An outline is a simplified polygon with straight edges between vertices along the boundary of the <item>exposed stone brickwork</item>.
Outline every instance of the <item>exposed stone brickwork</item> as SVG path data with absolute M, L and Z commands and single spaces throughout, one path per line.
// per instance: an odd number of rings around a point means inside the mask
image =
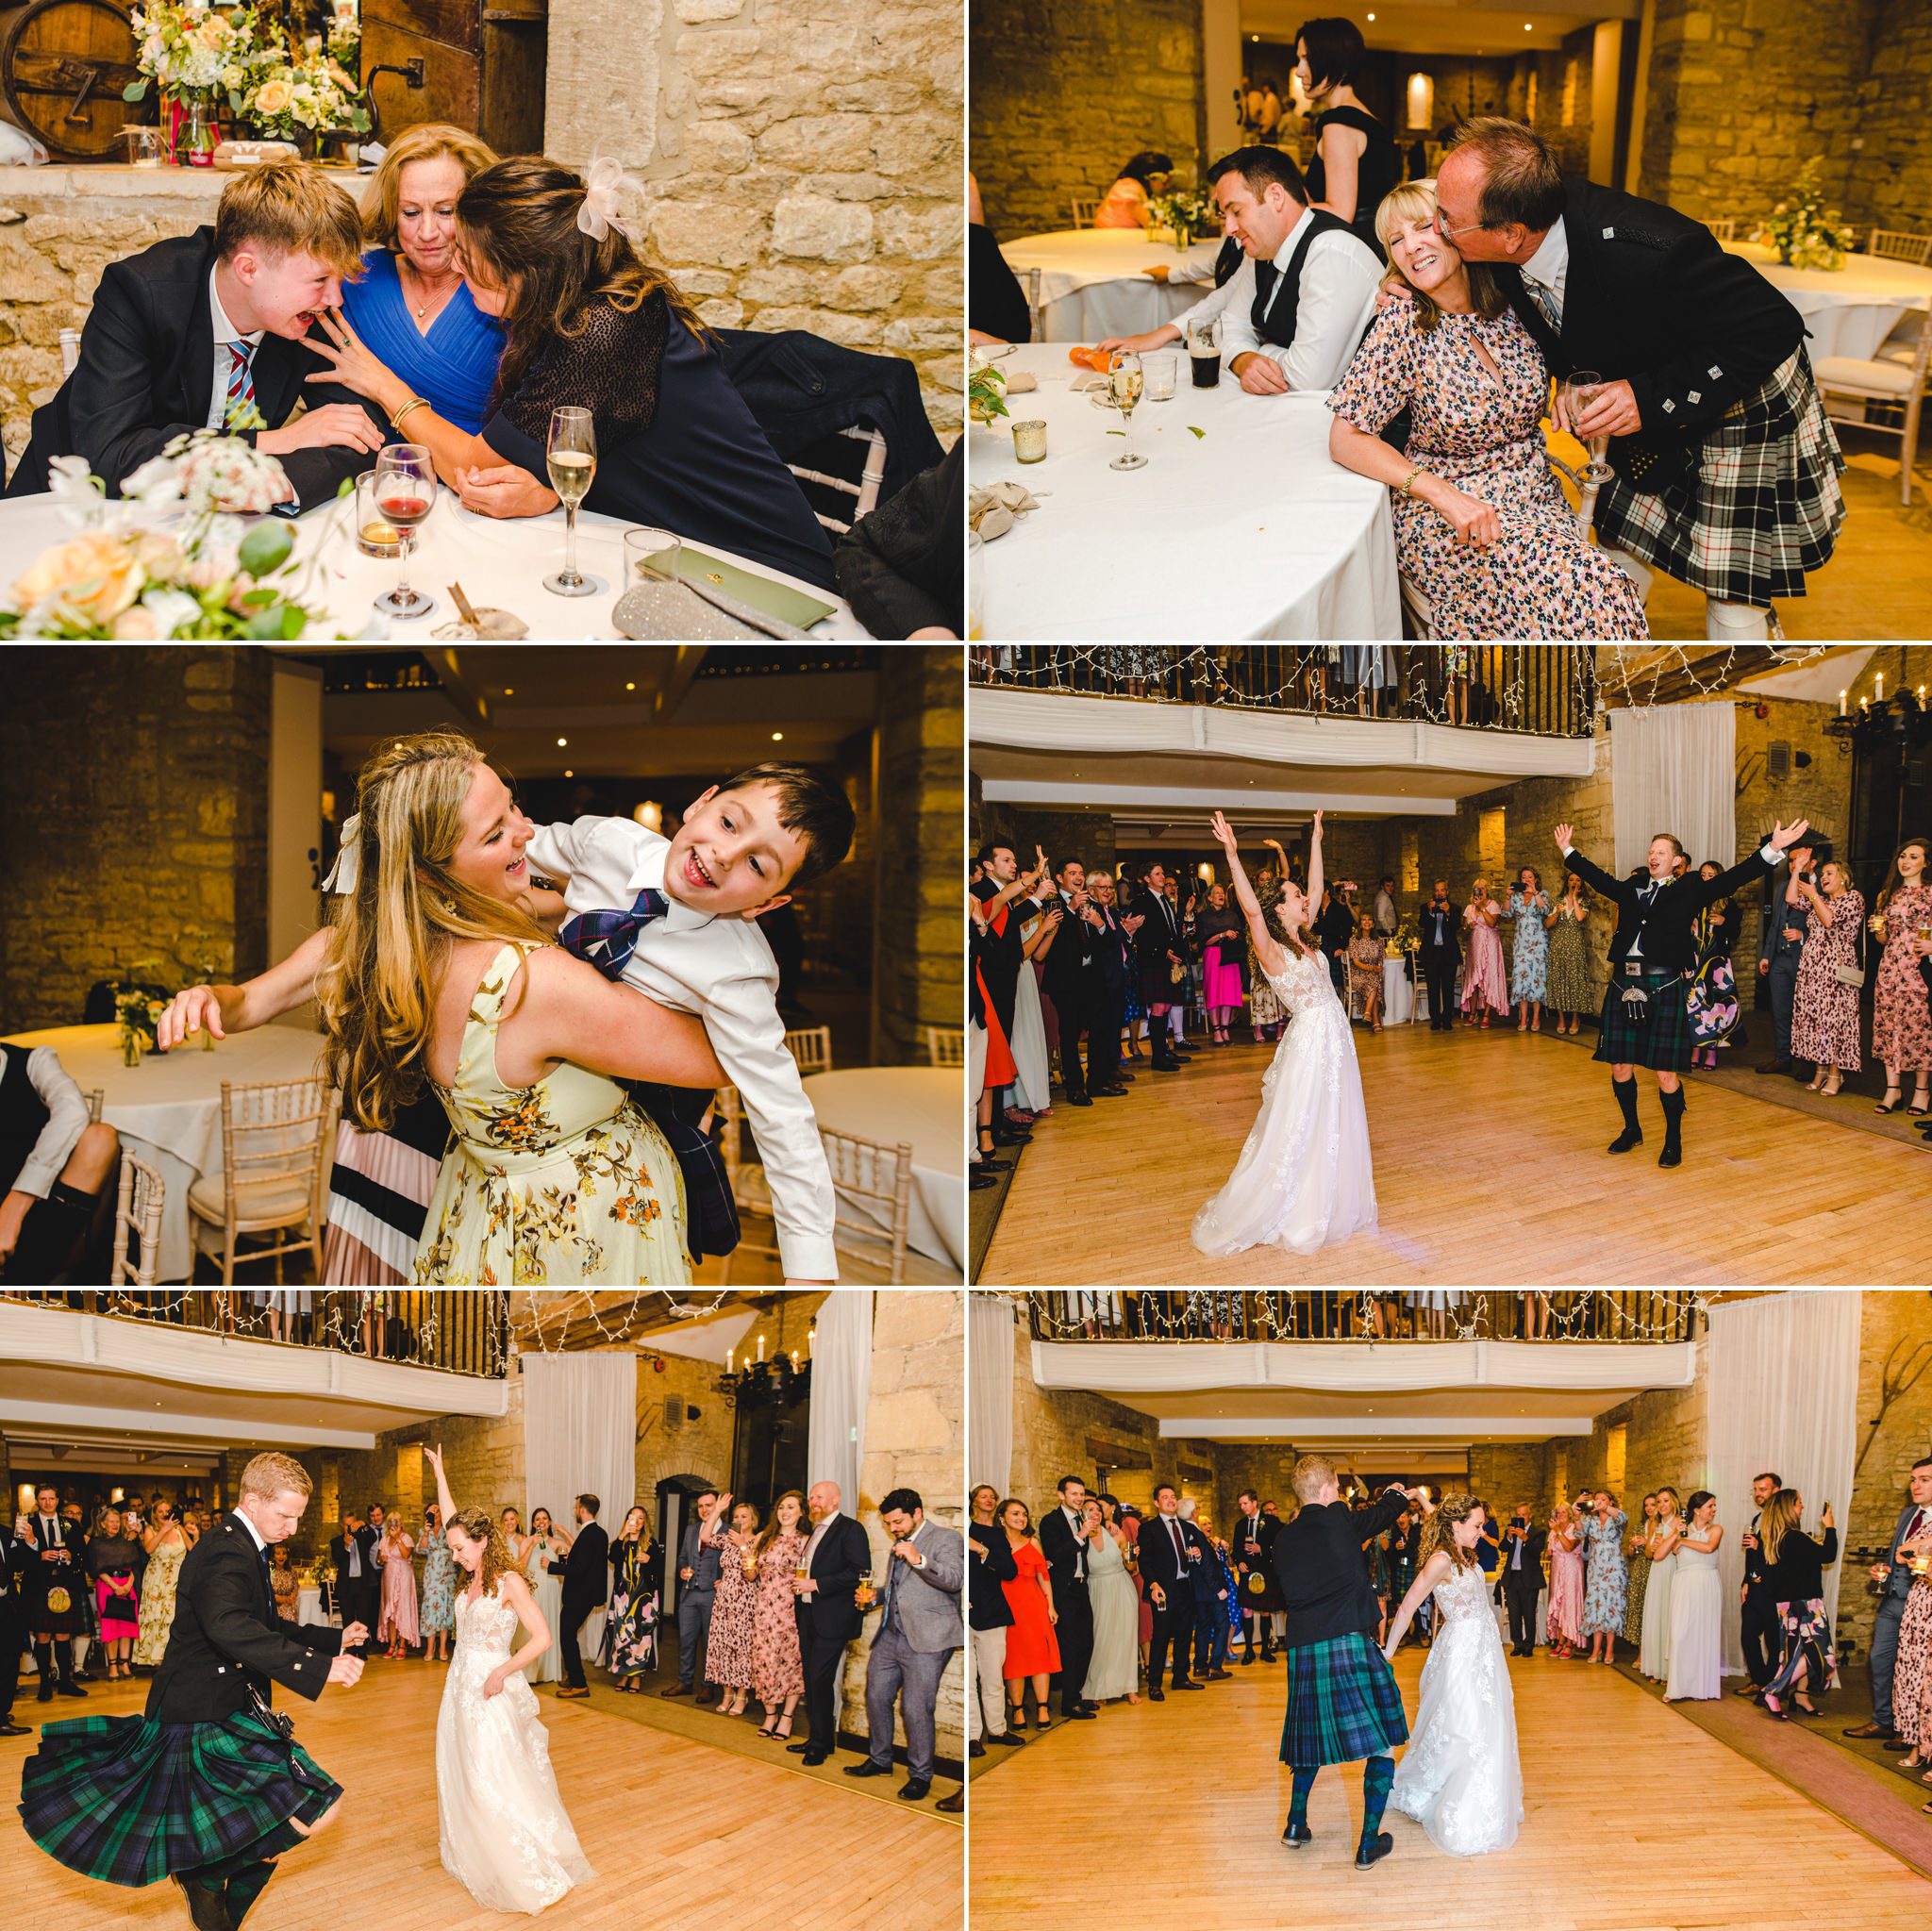
M 1908 1479 L 1912 1462 L 1932 1454 L 1932 1304 L 1924 1290 L 1868 1289 L 1862 1292 L 1856 1452 L 1863 1457 L 1857 1466 L 1850 1507 L 1840 1511 L 1840 1533 L 1844 1553 L 1836 1629 L 1840 1645 L 1855 1644 L 1860 1656 L 1867 1651 L 1878 1600 L 1853 1551 L 1888 1547 L 1899 1508 L 1909 1499 Z

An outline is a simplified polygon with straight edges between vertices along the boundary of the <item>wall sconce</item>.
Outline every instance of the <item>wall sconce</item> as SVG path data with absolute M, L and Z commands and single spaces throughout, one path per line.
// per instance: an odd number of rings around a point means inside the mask
M 646 800 L 636 807 L 633 814 L 634 821 L 652 832 L 662 834 L 662 808 L 659 803 L 654 800 Z
M 1425 132 L 1434 125 L 1434 85 L 1432 75 L 1418 71 L 1408 76 L 1407 84 L 1407 124 L 1409 130 Z
M 1203 886 L 1210 886 L 1214 881 L 1214 867 L 1210 861 L 1202 861 L 1197 868 L 1197 874 Z

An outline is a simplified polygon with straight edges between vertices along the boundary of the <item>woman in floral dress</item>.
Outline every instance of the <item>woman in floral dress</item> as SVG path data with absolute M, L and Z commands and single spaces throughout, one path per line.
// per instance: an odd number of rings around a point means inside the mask
M 1691 985 L 1686 991 L 1686 1013 L 1692 1038 L 1691 1066 L 1718 1067 L 1718 1048 L 1727 1043 L 1739 1022 L 1740 1007 L 1732 960 L 1740 924 L 1736 901 L 1724 897 L 1698 912 L 1692 926 L 1697 945 L 1697 962 Z M 1708 881 L 1723 869 L 1708 859 L 1699 867 L 1700 877 Z
M 1615 1641 L 1624 1625 L 1626 1604 L 1628 1572 L 1623 1539 L 1628 1521 L 1607 1491 L 1598 1490 L 1593 1499 L 1593 1511 L 1585 1519 L 1583 1529 L 1587 1565 L 1581 1632 L 1591 1640 L 1591 1660 L 1608 1665 L 1614 1661 Z
M 1841 1090 L 1843 1075 L 1861 1067 L 1859 988 L 1840 978 L 1838 969 L 1857 967 L 1866 905 L 1843 862 L 1832 859 L 1819 869 L 1819 882 L 1800 878 L 1797 886 L 1811 915 L 1795 983 L 1791 1032 L 1791 1057 L 1815 1061 L 1816 1068 L 1807 1089 L 1828 1098 Z
M 142 1538 L 149 1560 L 140 1579 L 139 1634 L 131 1656 L 136 1666 L 158 1669 L 163 1660 L 175 1613 L 179 1570 L 191 1544 L 186 1531 L 175 1518 L 172 1503 L 158 1498 L 154 1505 L 153 1521 Z
M 1591 913 L 1589 890 L 1575 873 L 1567 873 L 1564 895 L 1545 922 L 1548 928 L 1547 1005 L 1558 1014 L 1557 1033 L 1577 1033 L 1581 1013 L 1596 1008 L 1600 996 L 1591 986 L 1587 925 Z
M 1642 1610 L 1650 1575 L 1651 1560 L 1648 1552 L 1648 1540 L 1657 1519 L 1657 1496 L 1654 1491 L 1643 1496 L 1642 1518 L 1626 1540 L 1626 1550 L 1629 1559 L 1629 1590 L 1623 1633 L 1626 1640 L 1636 1647 L 1641 1647 Z
M 1503 907 L 1490 895 L 1486 880 L 1478 878 L 1474 884 L 1471 902 L 1464 907 L 1463 922 L 1468 937 L 1461 1004 L 1467 1026 L 1475 1024 L 1479 1012 L 1481 1026 L 1488 1028 L 1491 1012 L 1507 1015 L 1508 992 L 1501 938 L 1495 928 Z
M 717 1712 L 726 1716 L 743 1715 L 754 1684 L 755 1616 L 758 1591 L 756 1544 L 760 1524 L 757 1507 L 741 1501 L 731 1509 L 731 1528 L 721 1550 L 711 1622 L 706 1642 L 706 1681 L 720 1686 L 722 1693 Z
M 417 1585 L 413 1564 L 414 1539 L 404 1532 L 400 1515 L 391 1517 L 376 1553 L 383 1571 L 377 1638 L 388 1642 L 387 1655 L 392 1659 L 402 1659 L 408 1647 L 420 1641 Z
M 770 1522 L 756 1542 L 758 1570 L 754 1625 L 754 1690 L 765 1712 L 759 1735 L 790 1739 L 795 1708 L 805 1687 L 792 1584 L 794 1568 L 809 1539 L 805 1527 L 806 1501 L 798 1490 L 789 1490 L 777 1497 Z
M 1541 425 L 1548 405 L 1550 371 L 1490 270 L 1466 263 L 1436 229 L 1434 182 L 1404 184 L 1384 198 L 1375 230 L 1392 264 L 1384 282 L 1410 296 L 1385 306 L 1331 396 L 1330 455 L 1336 461 L 1391 488 L 1399 571 L 1428 601 L 1430 634 L 1440 638 L 1640 639 L 1649 636 L 1640 590 L 1605 551 L 1591 546 L 1551 471 Z M 1397 453 L 1379 433 L 1407 406 L 1413 424 L 1406 450 Z
M 1932 948 L 1932 887 L 1926 882 L 1927 841 L 1914 839 L 1900 847 L 1875 906 L 1884 924 L 1875 930 L 1884 946 L 1875 981 L 1872 1051 L 1886 1067 L 1888 1085 L 1877 1112 L 1894 1111 L 1902 1096 L 1901 1074 L 1907 1070 L 1914 1074 L 1914 1091 L 1907 1112 L 1923 1117 L 1928 1110 L 1928 1082 L 1932 1082 L 1932 1004 L 1919 965 Z
M 1519 1007 L 1519 1030 L 1541 1031 L 1541 1015 L 1547 990 L 1548 934 L 1545 922 L 1551 908 L 1535 867 L 1524 867 L 1510 893 L 1507 910 L 1515 923 L 1509 990 L 1511 1002 Z
M 1249 1018 L 1256 1043 L 1276 1041 L 1284 1016 L 1282 1007 L 1260 967 L 1251 939 L 1246 947 L 1249 994 Z M 1261 867 L 1257 875 L 1256 891 L 1265 912 L 1280 894 L 1273 867 Z
M 605 1660 L 620 1692 L 643 1693 L 642 1675 L 656 1668 L 658 1603 L 662 1585 L 661 1559 L 653 1543 L 644 1508 L 634 1506 L 626 1516 L 609 1557 L 612 1569 L 612 1591 L 606 1625 Z
M 358 816 L 374 833 L 381 862 L 362 868 L 341 907 L 329 960 L 316 976 L 328 1075 L 358 1126 L 381 1131 L 426 1082 L 458 1132 L 438 1177 L 413 1268 L 415 1285 L 682 1285 L 690 1280 L 682 1179 L 664 1138 L 615 1082 L 619 1077 L 715 1088 L 724 1078 L 698 1018 L 671 1012 L 554 945 L 523 905 L 532 826 L 474 742 L 457 733 L 429 732 L 389 741 L 373 753 L 358 779 Z
M 1382 1030 L 1380 1012 L 1383 990 L 1384 941 L 1376 931 L 1372 914 L 1364 912 L 1357 915 L 1357 931 L 1348 947 L 1348 968 L 1351 992 L 1361 999 L 1363 1018 L 1376 1034 Z
M 448 1660 L 450 1642 L 454 1627 L 456 1566 L 450 1555 L 438 1507 L 432 1503 L 426 1509 L 419 1547 L 424 1558 L 420 1612 L 420 1625 L 425 1647 L 425 1660 Z

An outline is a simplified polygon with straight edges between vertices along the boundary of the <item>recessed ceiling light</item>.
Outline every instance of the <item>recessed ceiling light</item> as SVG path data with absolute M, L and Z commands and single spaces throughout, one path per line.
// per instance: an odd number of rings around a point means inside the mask
M 513 687 L 505 687 L 503 693 L 506 697 L 514 695 Z
M 626 682 L 625 687 L 627 691 L 633 691 L 637 689 L 635 682 Z
M 775 731 L 771 734 L 772 741 L 775 742 L 782 741 L 784 735 L 782 731 Z
M 559 736 L 556 741 L 557 744 L 559 748 L 566 746 L 568 741 L 566 737 Z
M 574 777 L 574 769 L 566 768 L 562 774 L 567 777 Z

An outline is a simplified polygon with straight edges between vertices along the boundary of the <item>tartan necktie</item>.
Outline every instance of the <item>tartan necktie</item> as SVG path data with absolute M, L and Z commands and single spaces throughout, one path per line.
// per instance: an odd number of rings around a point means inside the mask
M 558 935 L 565 949 L 592 966 L 613 982 L 621 977 L 632 956 L 640 934 L 648 924 L 665 914 L 669 901 L 663 893 L 645 887 L 628 910 L 599 910 L 572 916 Z
M 242 340 L 236 340 L 227 344 L 231 357 L 231 365 L 223 416 L 224 428 L 233 424 L 238 415 L 253 408 L 255 404 L 255 391 L 252 375 L 252 358 L 256 345 Z
M 1554 289 L 1524 274 L 1522 278 L 1523 284 L 1552 330 L 1560 332 L 1561 313 Z

